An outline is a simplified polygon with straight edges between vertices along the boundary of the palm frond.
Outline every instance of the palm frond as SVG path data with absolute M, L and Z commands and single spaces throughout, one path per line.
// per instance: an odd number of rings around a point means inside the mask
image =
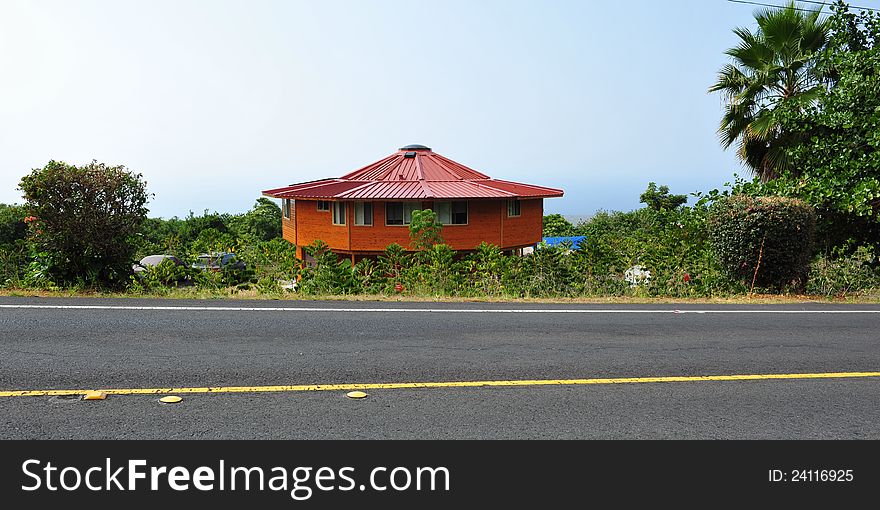
M 762 109 L 755 116 L 753 121 L 748 126 L 749 135 L 757 140 L 770 141 L 778 128 L 778 123 L 775 118 L 772 110 Z
M 746 31 L 740 34 L 741 44 L 729 49 L 725 53 L 730 56 L 739 64 L 744 67 L 757 71 L 764 68 L 773 62 L 774 56 L 773 49 L 766 42 L 763 37 L 757 36 Z
M 747 131 L 749 125 L 754 119 L 754 109 L 752 103 L 730 103 L 726 108 L 718 132 L 721 143 L 724 148 L 728 148 Z
M 783 173 L 789 170 L 791 165 L 786 148 L 780 144 L 775 144 L 767 149 L 765 154 L 760 176 L 765 181 L 777 178 Z
M 746 167 L 754 173 L 762 177 L 766 170 L 764 169 L 765 159 L 768 151 L 768 147 L 766 142 L 756 139 L 746 135 L 741 138 L 740 145 L 738 151 L 738 155 Z
M 749 77 L 733 64 L 726 64 L 719 72 L 717 82 L 709 88 L 709 92 L 724 92 L 725 96 L 732 97 L 742 92 L 749 84 Z
M 733 29 L 740 42 L 725 52 L 734 61 L 719 70 L 718 80 L 708 91 L 721 93 L 726 103 L 718 131 L 720 144 L 725 148 L 738 144 L 737 153 L 744 165 L 764 180 L 772 178 L 788 167 L 786 148 L 797 141 L 794 134 L 783 132 L 778 121 L 777 109 L 781 107 L 809 108 L 822 91 L 820 78 L 815 71 L 815 55 L 828 41 L 829 23 L 820 16 L 822 7 L 807 11 L 790 1 L 783 7 L 762 9 L 755 12 L 758 29 L 753 31 L 746 28 Z

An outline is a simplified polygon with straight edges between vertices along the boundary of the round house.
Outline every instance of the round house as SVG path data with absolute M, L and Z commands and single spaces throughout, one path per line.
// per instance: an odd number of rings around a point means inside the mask
M 409 225 L 413 209 L 432 209 L 443 225 L 442 234 L 445 243 L 455 250 L 468 251 L 485 242 L 514 253 L 540 243 L 542 236 L 543 198 L 562 197 L 564 190 L 495 179 L 447 158 L 422 145 L 409 145 L 378 161 L 340 177 L 317 180 L 263 191 L 265 196 L 281 199 L 283 237 L 295 245 L 298 257 L 304 258 L 303 248 L 318 240 L 325 242 L 333 252 L 356 260 L 381 253 L 393 242 L 409 249 Z

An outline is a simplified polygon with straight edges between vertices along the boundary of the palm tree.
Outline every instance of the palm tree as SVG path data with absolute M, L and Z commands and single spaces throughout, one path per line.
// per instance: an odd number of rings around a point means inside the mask
M 815 55 L 827 42 L 829 29 L 826 20 L 820 18 L 821 7 L 809 11 L 799 7 L 792 1 L 787 6 L 756 11 L 757 31 L 753 32 L 746 28 L 737 28 L 733 30 L 741 41 L 739 45 L 726 51 L 733 61 L 720 70 L 717 83 L 710 87 L 709 92 L 722 92 L 726 104 L 719 130 L 720 141 L 725 149 L 738 142 L 738 155 L 744 164 L 764 181 L 777 177 L 787 166 L 785 148 L 797 139 L 798 134 L 782 131 L 775 111 L 782 104 L 797 107 L 808 104 L 815 99 L 820 89 L 820 81 L 815 72 Z

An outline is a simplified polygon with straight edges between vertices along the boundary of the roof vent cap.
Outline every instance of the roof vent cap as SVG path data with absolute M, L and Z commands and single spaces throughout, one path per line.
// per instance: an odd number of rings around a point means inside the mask
M 417 154 L 415 151 L 408 151 L 410 152 L 405 152 L 404 157 L 407 158 L 415 158 Z
M 423 145 L 415 144 L 411 144 L 413 145 L 408 145 L 400 148 L 399 150 L 408 151 L 425 150 L 429 151 L 432 149 L 428 147 Z

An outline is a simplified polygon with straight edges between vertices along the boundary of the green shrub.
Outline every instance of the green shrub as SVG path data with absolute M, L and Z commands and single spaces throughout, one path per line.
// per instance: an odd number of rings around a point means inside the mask
M 467 289 L 472 295 L 493 297 L 504 295 L 504 276 L 514 274 L 510 269 L 512 257 L 504 256 L 498 246 L 483 242 L 471 253 L 466 256 L 463 262 L 467 272 L 468 283 Z
M 572 255 L 575 259 L 571 271 L 571 291 L 581 295 L 616 295 L 686 297 L 729 295 L 744 291 L 742 285 L 727 276 L 712 248 L 707 229 L 708 208 L 699 201 L 694 207 L 681 207 L 671 210 L 657 210 L 647 207 L 629 212 L 607 212 L 601 211 L 584 223 L 578 225 L 578 233 L 587 237 Z M 631 286 L 624 278 L 626 271 L 635 266 L 641 266 L 651 273 L 650 284 Z
M 148 195 L 142 175 L 131 172 L 122 166 L 110 166 L 95 162 L 79 167 L 51 160 L 43 169 L 36 169 L 21 179 L 19 186 L 26 201 L 32 241 L 44 255 L 49 277 L 57 284 L 115 286 L 124 284 L 132 273 L 131 264 L 137 248 L 137 235 L 146 217 Z
M 305 248 L 307 252 L 315 261 L 314 265 L 304 267 L 301 273 L 301 279 L 298 287 L 304 294 L 325 295 L 341 295 L 357 293 L 360 289 L 354 268 L 349 259 L 340 260 L 339 256 L 331 251 L 326 243 L 319 240 Z
M 386 279 L 381 275 L 376 261 L 369 258 L 364 258 L 356 263 L 353 269 L 353 276 L 359 289 L 363 292 L 369 294 L 375 294 L 381 292 Z
M 570 247 L 564 243 L 553 247 L 543 246 L 532 254 L 521 259 L 511 259 L 512 266 L 503 282 L 504 286 L 510 293 L 525 297 L 573 296 L 578 294 L 580 290 L 578 275 L 585 266 L 581 264 L 583 260 L 574 253 L 570 251 Z
M 15 242 L 7 244 L 0 244 L 0 287 L 7 288 L 20 288 L 28 286 L 29 268 L 32 262 L 30 248 L 24 239 L 20 239 Z
M 286 240 L 278 238 L 262 242 L 255 241 L 242 244 L 236 253 L 238 257 L 253 269 L 258 280 L 273 278 L 277 280 L 292 281 L 297 279 L 301 265 L 301 261 L 297 259 L 295 246 Z
M 723 268 L 732 277 L 751 287 L 752 282 L 759 287 L 778 289 L 789 287 L 802 290 L 808 279 L 814 239 L 816 218 L 814 208 L 800 200 L 781 197 L 753 197 L 742 195 L 737 195 L 715 202 L 709 220 L 709 229 L 714 248 Z
M 413 258 L 403 247 L 396 243 L 392 243 L 386 247 L 385 252 L 377 258 L 377 270 L 381 279 L 379 286 L 381 290 L 386 293 L 396 292 L 395 288 L 398 284 L 408 288 L 409 284 L 410 269 L 413 263 Z
M 247 284 L 254 283 L 258 281 L 253 268 L 249 264 L 239 268 L 235 263 L 230 262 L 229 264 L 222 266 L 219 272 L 221 285 L 222 284 L 228 287 L 233 286 L 238 286 L 244 290 L 248 288 Z
M 139 291 L 160 291 L 165 290 L 183 285 L 191 284 L 198 279 L 200 271 L 189 267 L 185 265 L 180 265 L 171 259 L 166 259 L 154 266 L 148 267 L 140 273 L 131 276 L 132 284 L 130 286 Z
M 860 247 L 851 255 L 835 257 L 831 256 L 818 257 L 812 264 L 807 290 L 809 294 L 821 295 L 828 297 L 842 297 L 867 291 L 880 289 L 880 271 L 878 271 L 878 258 L 872 250 L 867 247 Z
M 410 256 L 413 263 L 405 272 L 404 281 L 410 285 L 414 293 L 423 295 L 440 296 L 456 294 L 460 283 L 460 273 L 459 264 L 456 260 L 456 252 L 445 244 L 436 244 Z

